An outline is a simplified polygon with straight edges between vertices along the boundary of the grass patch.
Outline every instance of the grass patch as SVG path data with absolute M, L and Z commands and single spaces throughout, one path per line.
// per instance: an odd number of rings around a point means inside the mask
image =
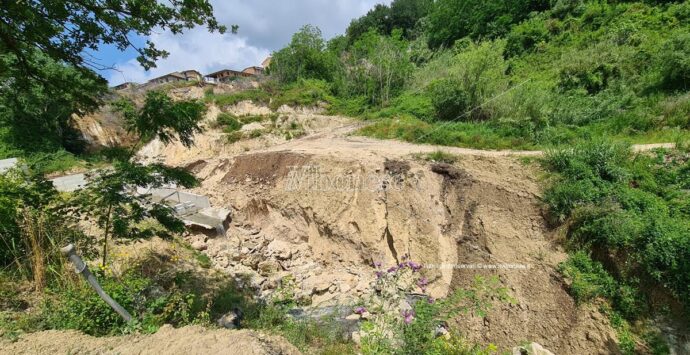
M 235 143 L 243 139 L 244 138 L 244 134 L 243 133 L 238 131 L 234 131 L 227 134 L 226 135 L 227 142 L 231 144 Z
M 322 104 L 330 105 L 335 99 L 331 93 L 330 85 L 326 82 L 321 80 L 303 79 L 291 84 L 281 87 L 272 101 L 270 107 L 275 110 L 284 105 L 295 107 L 313 107 Z
M 356 132 L 361 135 L 381 139 L 396 139 L 418 144 L 428 144 L 483 149 L 545 150 L 555 147 L 572 145 L 593 140 L 606 138 L 616 142 L 636 144 L 659 143 L 673 142 L 690 139 L 690 131 L 667 128 L 641 132 L 627 132 L 615 131 L 615 126 L 608 124 L 596 124 L 580 127 L 576 127 L 561 125 L 544 130 L 536 139 L 530 136 L 524 136 L 518 131 L 508 126 L 491 122 L 430 122 L 416 118 L 408 117 L 375 119 L 373 123 Z
M 419 144 L 428 144 L 486 149 L 535 149 L 536 147 L 533 143 L 526 139 L 518 137 L 506 137 L 500 130 L 487 123 L 472 123 L 462 122 L 442 123 L 438 122 L 430 123 L 416 118 L 407 117 L 398 119 L 381 119 L 361 129 L 358 133 L 365 136 L 382 139 L 396 139 Z
M 258 104 L 268 104 L 271 98 L 269 93 L 261 89 L 251 89 L 229 94 L 214 94 L 212 90 L 205 91 L 205 101 L 208 103 L 212 103 L 220 107 L 232 106 L 244 101 L 251 101 Z

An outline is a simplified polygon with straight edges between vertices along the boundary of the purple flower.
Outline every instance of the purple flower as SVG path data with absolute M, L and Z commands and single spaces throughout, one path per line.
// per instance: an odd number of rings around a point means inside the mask
M 379 268 L 383 265 L 382 264 L 380 261 L 376 261 L 375 263 L 374 261 L 374 267 Z
M 414 262 L 410 261 L 409 263 L 408 261 L 408 266 L 415 272 L 420 270 L 422 267 L 423 266 Z
M 383 278 L 384 273 L 382 271 L 378 271 L 376 272 L 376 276 L 379 280 L 382 276 Z
M 427 300 L 428 303 L 431 304 L 435 303 L 435 299 L 432 297 L 428 297 Z
M 414 311 L 410 310 L 404 310 L 406 311 L 402 312 L 402 315 L 404 319 L 405 324 L 410 324 L 414 319 L 415 314 Z
M 392 273 L 398 270 L 398 268 L 396 267 L 390 267 L 387 271 L 389 272 L 387 273 Z
M 354 311 L 355 314 L 361 315 L 366 312 L 366 309 L 367 308 L 359 306 L 361 307 L 356 307 Z
M 401 259 L 401 260 L 406 261 L 409 257 L 409 255 L 408 254 L 404 254 Z
M 422 277 L 417 281 L 417 285 L 421 287 L 428 285 L 428 279 L 426 277 Z
M 426 291 L 426 287 L 428 284 L 428 279 L 425 277 L 421 277 L 417 282 L 417 286 L 424 292 Z

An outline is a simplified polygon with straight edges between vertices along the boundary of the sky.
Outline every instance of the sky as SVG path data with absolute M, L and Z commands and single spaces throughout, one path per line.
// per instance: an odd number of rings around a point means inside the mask
M 390 0 L 210 0 L 214 7 L 214 12 L 218 21 L 230 28 L 234 23 L 240 26 L 237 34 L 227 34 L 210 33 L 203 27 L 198 27 L 179 35 L 159 31 L 146 38 L 133 38 L 136 45 L 144 44 L 147 39 L 153 41 L 158 48 L 167 50 L 170 54 L 168 58 L 159 60 L 156 68 L 146 71 L 136 61 L 136 52 L 130 49 L 124 52 L 119 51 L 115 48 L 105 46 L 91 54 L 102 66 L 117 68 L 99 72 L 113 85 L 129 81 L 142 83 L 152 78 L 171 72 L 190 69 L 195 69 L 205 74 L 222 69 L 230 69 L 241 70 L 250 66 L 259 65 L 271 53 L 283 47 L 289 42 L 292 35 L 304 25 L 311 24 L 320 28 L 327 40 L 344 32 L 351 20 L 363 15 L 377 3 L 390 3 Z

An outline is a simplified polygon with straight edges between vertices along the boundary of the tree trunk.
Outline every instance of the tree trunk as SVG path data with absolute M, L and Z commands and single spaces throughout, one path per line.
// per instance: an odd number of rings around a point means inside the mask
M 109 205 L 108 210 L 105 228 L 104 235 L 103 246 L 102 267 L 105 268 L 107 259 L 107 251 L 108 235 L 110 227 L 111 214 L 112 210 L 112 205 L 113 204 Z

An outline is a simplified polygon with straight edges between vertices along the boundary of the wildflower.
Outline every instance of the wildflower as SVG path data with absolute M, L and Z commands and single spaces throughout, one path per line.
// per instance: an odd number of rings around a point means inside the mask
M 397 271 L 398 269 L 398 268 L 394 266 L 395 267 L 390 267 L 388 270 L 387 269 L 388 273 L 393 273 Z
M 426 287 L 428 284 L 428 279 L 425 277 L 421 277 L 417 282 L 417 286 L 424 292 L 426 291 Z
M 422 265 L 411 261 L 409 263 L 408 261 L 408 266 L 415 272 L 419 271 L 422 267 Z
M 381 271 L 377 271 L 376 274 L 377 279 L 379 279 L 383 277 L 384 273 Z
M 361 315 L 365 313 L 367 311 L 365 307 L 363 307 L 359 306 L 361 307 L 356 307 L 354 311 L 355 314 Z
M 374 262 L 374 267 L 376 268 L 380 268 L 382 265 L 383 264 L 379 261 L 375 261 L 377 262 Z
M 427 301 L 429 304 L 433 304 L 435 303 L 435 299 L 433 297 L 429 297 L 428 296 Z
M 405 324 L 410 324 L 414 319 L 415 314 L 414 311 L 410 310 L 404 310 L 406 311 L 402 312 L 402 315 L 404 319 Z
M 401 259 L 404 261 L 407 261 L 405 260 L 409 259 L 409 255 L 408 254 L 404 254 Z

